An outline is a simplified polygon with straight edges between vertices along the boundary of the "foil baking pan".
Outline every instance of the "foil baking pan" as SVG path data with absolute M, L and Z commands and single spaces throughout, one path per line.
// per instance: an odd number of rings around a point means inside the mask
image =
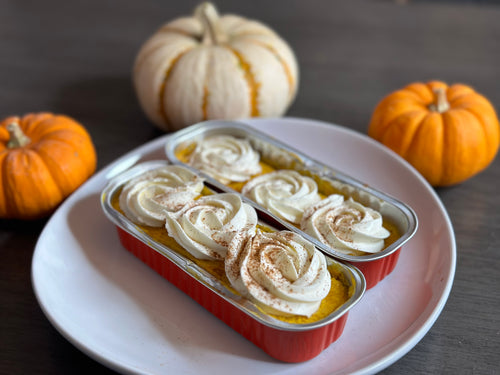
M 187 148 L 206 137 L 214 135 L 229 135 L 239 138 L 247 139 L 255 150 L 259 153 L 262 161 L 276 169 L 293 169 L 300 173 L 314 178 L 325 190 L 337 192 L 381 213 L 383 218 L 396 227 L 398 234 L 398 238 L 380 252 L 363 255 L 348 255 L 333 249 L 302 231 L 292 224 L 276 217 L 275 220 L 290 230 L 296 230 L 327 255 L 354 265 L 362 271 L 365 276 L 368 290 L 373 287 L 393 271 L 396 266 L 401 248 L 416 232 L 418 225 L 417 217 L 413 209 L 403 202 L 393 197 L 308 156 L 304 153 L 290 146 L 243 123 L 232 121 L 213 120 L 196 124 L 176 132 L 168 137 L 165 146 L 165 155 L 171 163 L 184 165 L 205 178 L 207 182 L 221 191 L 236 192 L 232 188 L 181 161 L 177 156 L 180 149 Z M 272 216 L 264 207 L 259 208 Z M 250 200 L 242 196 L 245 201 Z
M 188 295 L 222 321 L 276 359 L 287 362 L 303 362 L 318 355 L 341 336 L 350 310 L 360 301 L 366 289 L 366 283 L 362 273 L 355 267 L 326 256 L 328 265 L 334 265 L 336 270 L 340 271 L 348 284 L 350 296 L 346 302 L 325 318 L 312 323 L 294 324 L 277 319 L 263 312 L 252 302 L 242 297 L 225 286 L 221 281 L 194 262 L 148 234 L 139 226 L 135 224 L 113 206 L 113 199 L 127 181 L 147 171 L 166 165 L 167 161 L 148 161 L 132 167 L 109 181 L 101 195 L 101 205 L 105 214 L 116 227 L 120 241 L 125 248 L 170 282 Z M 273 222 L 268 225 L 274 228 L 279 222 Z M 268 218 L 265 213 L 261 216 L 258 211 L 259 218 Z

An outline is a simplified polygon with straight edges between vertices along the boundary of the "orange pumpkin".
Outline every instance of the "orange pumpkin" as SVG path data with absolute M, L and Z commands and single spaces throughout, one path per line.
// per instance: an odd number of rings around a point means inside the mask
M 21 118 L 13 116 L 7 118 L 0 122 L 0 218 L 33 219 L 47 216 L 69 195 L 95 172 L 96 166 L 96 152 L 90 137 L 83 126 L 69 117 L 47 113 L 29 114 Z
M 393 150 L 409 162 L 434 186 L 448 186 L 462 182 L 483 170 L 492 162 L 499 148 L 500 136 L 500 124 L 494 108 L 488 100 L 468 86 L 461 84 L 456 84 L 449 86 L 442 82 L 433 81 L 428 83 L 414 83 L 385 97 L 375 108 L 369 127 L 368 134 Z

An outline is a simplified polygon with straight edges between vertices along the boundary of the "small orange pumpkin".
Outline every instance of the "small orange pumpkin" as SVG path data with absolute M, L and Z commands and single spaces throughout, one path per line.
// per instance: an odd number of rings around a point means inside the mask
M 0 218 L 33 219 L 44 217 L 51 213 L 62 201 L 95 172 L 96 166 L 96 154 L 94 146 L 89 135 L 83 126 L 74 120 L 66 116 L 48 113 L 27 114 L 21 118 L 15 116 L 9 117 L 0 122 Z
M 488 100 L 468 86 L 461 84 L 456 84 L 449 86 L 442 82 L 433 81 L 428 83 L 414 83 L 385 97 L 376 107 L 372 116 L 368 131 L 368 135 L 379 141 L 400 155 L 416 168 L 433 186 L 447 186 L 460 183 L 485 169 L 493 160 L 499 148 L 500 136 L 500 124 L 494 108 Z

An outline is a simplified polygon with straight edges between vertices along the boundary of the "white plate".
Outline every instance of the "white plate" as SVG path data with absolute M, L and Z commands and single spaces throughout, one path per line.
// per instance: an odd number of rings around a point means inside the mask
M 61 334 L 90 357 L 119 372 L 148 374 L 169 373 L 197 374 L 201 373 L 276 374 L 316 374 L 373 373 L 388 366 L 403 356 L 425 335 L 439 315 L 449 295 L 455 271 L 456 249 L 452 226 L 444 207 L 432 188 L 405 162 L 387 149 L 363 135 L 335 125 L 309 120 L 285 118 L 249 120 L 245 122 L 350 175 L 390 194 L 412 206 L 419 217 L 419 228 L 416 234 L 403 248 L 395 271 L 373 289 L 367 291 L 361 302 L 350 312 L 343 335 L 314 360 L 298 364 L 286 364 L 274 360 L 190 299 L 121 247 L 114 228 L 101 211 L 99 195 L 109 177 L 138 161 L 163 158 L 164 137 L 159 138 L 127 154 L 99 172 L 65 201 L 49 220 L 38 241 L 32 261 L 32 280 L 35 293 L 46 316 Z

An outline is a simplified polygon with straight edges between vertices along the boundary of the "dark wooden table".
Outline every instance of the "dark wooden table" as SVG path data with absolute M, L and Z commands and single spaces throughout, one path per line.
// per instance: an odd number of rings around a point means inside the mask
M 435 79 L 469 84 L 487 97 L 500 110 L 500 4 L 463 2 L 323 1 L 270 1 L 234 2 L 221 0 L 216 3 L 220 10 L 248 16 L 265 22 L 283 36 L 295 50 L 301 69 L 300 90 L 287 115 L 333 122 L 365 134 L 373 107 L 386 94 L 411 82 Z M 80 2 L 55 0 L 35 1 L 0 0 L 0 114 L 2 118 L 12 114 L 42 111 L 65 113 L 81 121 L 92 135 L 99 157 L 98 168 L 103 167 L 126 152 L 162 134 L 143 115 L 137 103 L 131 84 L 131 67 L 139 47 L 164 21 L 190 13 L 196 1 L 130 1 L 89 0 Z M 500 372 L 500 198 L 500 157 L 486 171 L 458 186 L 436 190 L 448 212 L 455 229 L 457 246 L 457 265 L 454 285 L 444 310 L 427 335 L 405 356 L 382 373 L 496 374 Z M 25 222 L 0 220 L 0 374 L 104 374 L 113 372 L 82 353 L 60 335 L 47 320 L 36 301 L 30 278 L 31 261 L 34 247 L 47 220 Z

